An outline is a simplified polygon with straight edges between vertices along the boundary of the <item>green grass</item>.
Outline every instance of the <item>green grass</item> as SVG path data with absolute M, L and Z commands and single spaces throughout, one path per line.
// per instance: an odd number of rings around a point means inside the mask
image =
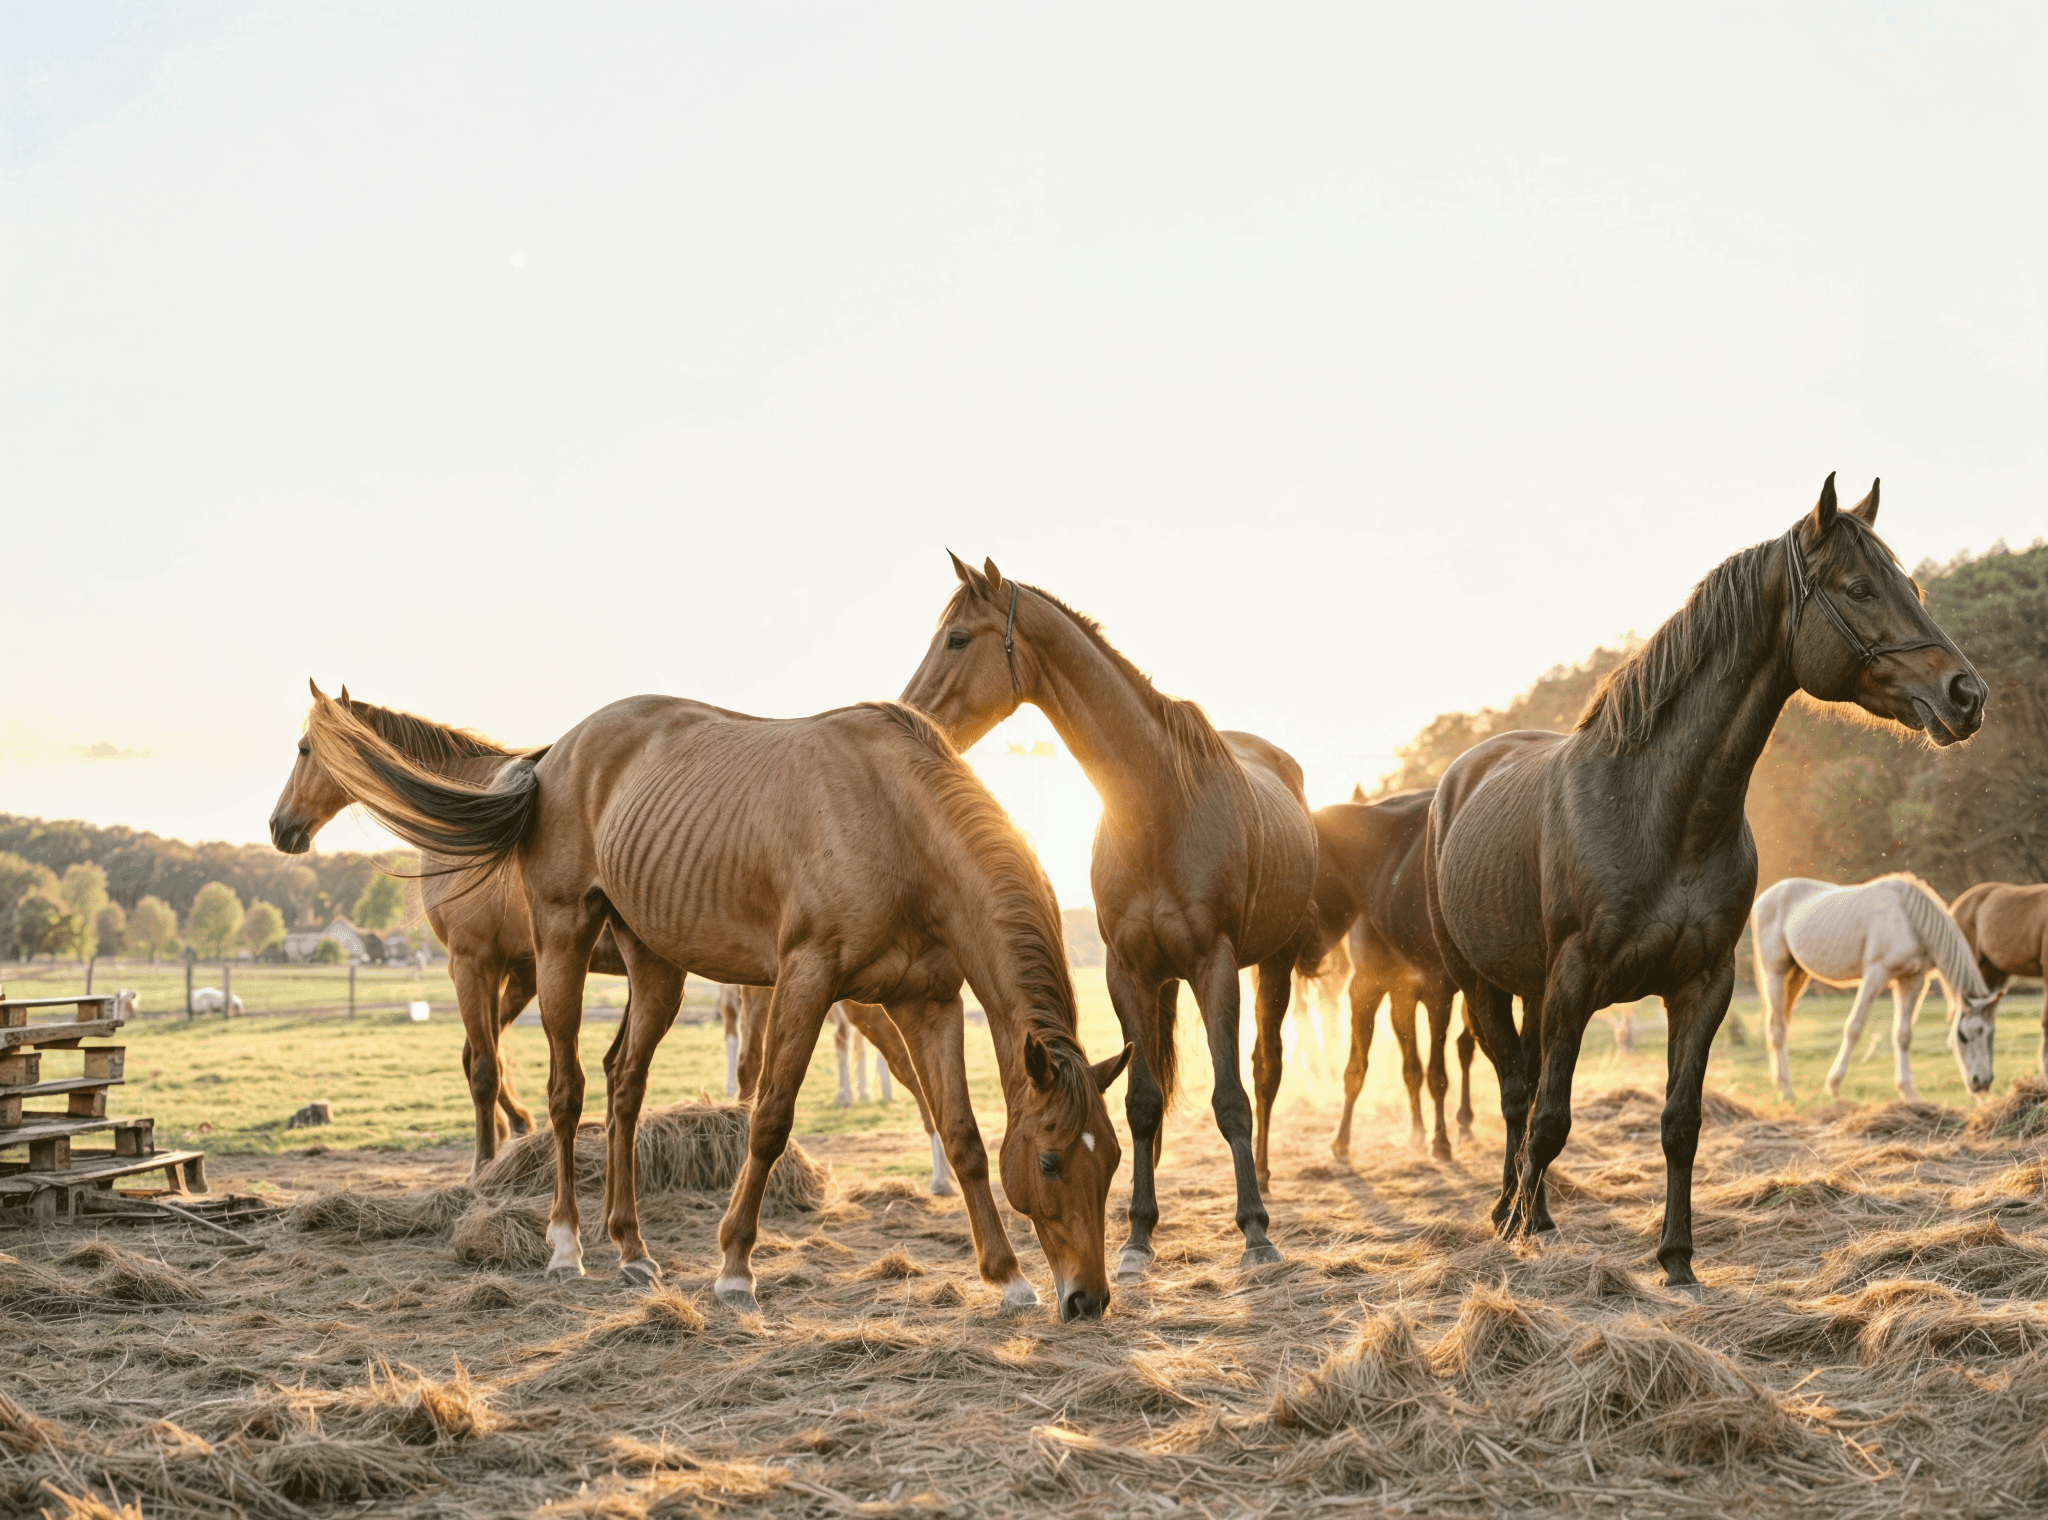
M 241 963 L 232 967 L 230 988 L 252 1015 L 338 1011 L 348 1008 L 350 979 L 348 966 L 293 966 Z M 426 1000 L 437 1012 L 456 1012 L 455 991 L 445 962 L 423 968 L 362 966 L 356 967 L 356 1005 L 359 1011 Z M 104 994 L 130 987 L 139 993 L 145 1018 L 183 1013 L 185 1003 L 185 970 L 182 962 L 121 961 L 99 961 L 94 970 L 93 991 Z M 68 995 L 84 991 L 86 970 L 75 962 L 0 966 L 0 981 L 16 998 Z M 586 989 L 587 1007 L 617 1009 L 624 1004 L 626 983 L 623 977 L 591 976 Z M 221 986 L 221 963 L 201 961 L 193 967 L 193 987 Z M 692 983 L 691 1002 L 707 1003 L 712 995 L 709 983 Z

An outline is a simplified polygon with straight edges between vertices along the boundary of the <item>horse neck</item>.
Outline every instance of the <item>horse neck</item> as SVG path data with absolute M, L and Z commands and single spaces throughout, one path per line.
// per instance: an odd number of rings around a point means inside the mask
M 1899 884 L 1906 914 L 1944 980 L 1956 995 L 1981 998 L 1989 993 L 1966 941 L 1945 908 L 1914 881 L 1905 881 Z
M 1158 695 L 1145 689 L 1060 609 L 1036 596 L 1028 600 L 1030 621 L 1023 699 L 1039 706 L 1090 779 L 1111 822 L 1123 832 L 1155 823 L 1175 806 L 1178 795 L 1167 756 L 1172 739 L 1157 710 Z M 1019 633 L 1024 633 L 1024 609 L 1020 607 Z

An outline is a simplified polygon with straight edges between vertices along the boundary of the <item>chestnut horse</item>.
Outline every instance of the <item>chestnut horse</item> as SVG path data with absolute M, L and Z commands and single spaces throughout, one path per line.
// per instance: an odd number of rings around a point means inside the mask
M 1426 1077 L 1436 1116 L 1432 1153 L 1441 1160 L 1452 1156 L 1443 1109 L 1449 1084 L 1445 1054 L 1456 986 L 1441 958 L 1429 920 L 1422 872 L 1431 789 L 1405 791 L 1375 802 L 1359 800 L 1325 806 L 1312 815 L 1319 847 L 1314 898 L 1316 934 L 1303 952 L 1304 970 L 1319 964 L 1332 947 L 1349 937 L 1351 1036 L 1344 1081 L 1345 1103 L 1331 1150 L 1340 1159 L 1348 1156 L 1353 1112 L 1365 1078 L 1378 1007 L 1387 998 L 1411 1107 L 1412 1144 L 1420 1148 L 1425 1138 L 1420 1096 L 1425 1074 L 1416 1037 L 1417 1002 L 1428 1008 L 1432 1041 Z M 1461 1139 L 1471 1139 L 1470 1071 L 1476 1041 L 1468 1026 L 1460 1032 L 1461 1098 L 1457 1116 Z
M 1981 723 L 1987 686 L 1925 610 L 1919 590 L 1874 531 L 1879 491 L 1840 513 L 1831 474 L 1814 509 L 1782 536 L 1733 555 L 1697 585 L 1683 608 L 1599 686 L 1572 734 L 1514 731 L 1476 744 L 1446 770 L 1432 804 L 1425 864 L 1431 922 L 1481 1045 L 1498 1070 L 1508 1139 L 1502 1190 L 1493 1215 L 1503 1234 L 1550 1229 L 1543 1175 L 1569 1135 L 1571 1083 L 1584 1029 L 1595 1009 L 1655 994 L 1664 998 L 1669 1024 L 1667 1095 L 1661 1124 L 1668 1183 L 1659 1258 L 1668 1285 L 1699 1293 L 1692 1265 L 1691 1186 L 1709 1047 L 1730 1003 L 1736 947 L 1756 888 L 1756 850 L 1743 810 L 1749 778 L 1784 705 L 1799 689 L 1825 701 L 1847 701 L 1946 745 L 1968 737 Z M 1517 994 L 1525 1006 L 1518 1032 L 1509 1005 Z
M 417 765 L 339 703 L 316 700 L 310 730 L 349 789 L 401 838 L 484 869 L 515 862 L 535 935 L 542 1020 L 550 1046 L 549 1110 L 557 1148 L 549 1272 L 582 1273 L 573 1153 L 584 1088 L 577 1042 L 584 965 L 604 926 L 611 924 L 633 983 L 632 1006 L 608 1077 L 606 1225 L 630 1281 L 659 1279 L 638 1227 L 633 1147 L 648 1065 L 680 1002 L 685 966 L 715 981 L 774 986 L 745 1162 L 718 1235 L 725 1258 L 714 1291 L 734 1308 L 755 1307 L 751 1258 L 768 1173 L 785 1148 L 799 1089 L 829 1006 L 846 996 L 886 1007 L 937 1119 L 965 1198 L 981 1271 L 1013 1308 L 1035 1302 L 997 1213 L 966 1083 L 959 991 L 964 977 L 986 1009 L 1009 1117 L 1000 1158 L 1007 1199 L 1032 1220 L 1052 1270 L 1061 1318 L 1100 1317 L 1110 1297 L 1104 1259 L 1106 1196 L 1120 1151 L 1101 1096 L 1131 1052 L 1090 1067 L 1082 1051 L 1054 895 L 1028 845 L 965 763 L 923 716 L 897 703 L 870 703 L 785 722 L 756 718 L 681 699 L 641 695 L 598 710 L 541 753 L 510 759 L 483 785 L 444 779 Z
M 521 1135 L 532 1130 L 532 1114 L 518 1101 L 500 1057 L 500 1034 L 535 997 L 536 959 L 523 902 L 507 896 L 501 882 L 476 880 L 456 869 L 460 863 L 427 851 L 421 859 L 422 894 L 430 924 L 450 955 L 450 970 L 465 1031 L 462 1059 L 475 1110 L 474 1170 L 495 1156 L 502 1122 Z M 344 687 L 338 701 L 362 723 L 415 764 L 447 779 L 481 784 L 520 752 L 502 748 L 472 733 L 398 711 L 352 700 Z M 268 823 L 275 848 L 290 854 L 306 853 L 319 830 L 356 799 L 328 768 L 310 730 L 300 738 L 295 761 Z M 624 976 L 626 967 L 608 931 L 593 948 L 589 970 Z
M 1280 1260 L 1266 1233 L 1267 1127 L 1282 1068 L 1281 1034 L 1300 942 L 1307 931 L 1317 849 L 1297 764 L 1278 748 L 1250 734 L 1218 732 L 1195 704 L 1165 697 L 1084 617 L 1042 590 L 1004 579 L 991 560 L 978 572 L 952 558 L 959 581 L 925 657 L 902 698 L 933 716 L 963 750 L 1027 701 L 1044 711 L 1103 799 L 1090 876 L 1106 955 L 1106 980 L 1123 1032 L 1138 1050 L 1126 1096 L 1135 1160 L 1129 1238 L 1119 1258 L 1119 1279 L 1141 1279 L 1150 1264 L 1158 1212 L 1154 1180 L 1162 1122 L 1175 1088 L 1175 1018 L 1179 981 L 1190 982 L 1203 1015 L 1214 1073 L 1213 1110 L 1234 1159 L 1244 1265 Z M 1258 966 L 1258 1027 L 1253 1064 L 1259 1099 L 1257 1142 L 1239 1071 L 1239 968 Z
M 2003 989 L 2012 976 L 2042 977 L 2048 970 L 2048 885 L 2022 885 L 1988 882 L 1971 887 L 1955 900 L 1950 911 L 1969 944 L 1985 982 L 1994 989 Z M 2044 992 L 2040 1065 L 2043 1076 L 2048 1078 L 2048 992 Z

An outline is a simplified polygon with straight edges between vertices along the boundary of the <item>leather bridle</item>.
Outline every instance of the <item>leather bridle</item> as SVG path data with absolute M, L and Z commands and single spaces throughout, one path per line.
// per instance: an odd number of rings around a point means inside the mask
M 1013 637 L 1019 586 L 1013 579 L 1004 636 L 1004 646 L 1007 664 L 1014 695 L 1022 692 L 1014 664 L 1014 642 Z
M 1805 604 L 1812 600 L 1866 669 L 1883 656 L 1930 647 L 1945 648 L 1957 656 L 1973 677 L 1978 677 L 1974 666 L 1946 637 L 1938 634 L 1884 643 L 1869 642 L 1856 632 L 1811 572 L 1798 541 L 1799 525 L 1795 525 L 1783 538 L 1792 591 L 1787 651 L 1793 649 Z

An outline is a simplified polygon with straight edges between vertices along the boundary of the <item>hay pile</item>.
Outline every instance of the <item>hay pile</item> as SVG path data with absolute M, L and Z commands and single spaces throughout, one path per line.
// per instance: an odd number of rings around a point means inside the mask
M 1328 1163 L 1329 1112 L 1282 1105 L 1269 1201 L 1283 1265 L 1240 1273 L 1229 1161 L 1200 1105 L 1174 1121 L 1154 1279 L 1118 1293 L 1104 1325 L 1060 1327 L 1044 1310 L 1009 1318 L 976 1274 L 963 1209 L 888 1173 L 922 1165 L 920 1135 L 841 1137 L 820 1146 L 852 1184 L 826 1204 L 820 1165 L 805 1157 L 792 1196 L 824 1205 L 768 1222 L 756 1255 L 761 1315 L 734 1316 L 707 1291 L 737 1137 L 705 1104 L 642 1152 L 647 1234 L 669 1286 L 624 1294 L 594 1233 L 590 1280 L 468 1267 L 517 1259 L 552 1182 L 544 1146 L 522 1140 L 472 1187 L 313 1195 L 287 1223 L 261 1222 L 266 1252 L 230 1258 L 176 1226 L 123 1227 L 118 1248 L 65 1229 L 9 1236 L 0 1292 L 16 1355 L 0 1361 L 0 1513 L 87 1517 L 442 1515 L 644 1516 L 1514 1514 L 1970 1516 L 2048 1511 L 2048 1133 L 2031 1117 L 2048 1097 L 2025 1084 L 1971 1118 L 1896 1105 L 1809 1122 L 1717 1105 L 1701 1139 L 1697 1220 L 1704 1303 L 1666 1294 L 1652 1258 L 1663 1188 L 1656 1096 L 1625 1088 L 1582 1101 L 1556 1203 L 1560 1238 L 1510 1248 L 1483 1225 L 1498 1173 L 1498 1125 L 1447 1165 L 1406 1150 L 1404 1113 L 1366 1130 L 1351 1168 Z M 1012 1240 L 1043 1294 L 1050 1283 L 1027 1227 L 1011 1218 Z M 593 1208 L 602 1170 L 594 1131 L 576 1159 Z
M 299 1230 L 341 1233 L 357 1240 L 396 1240 L 419 1236 L 446 1237 L 457 1259 L 469 1265 L 528 1270 L 544 1266 L 550 1254 L 545 1234 L 557 1163 L 552 1135 L 543 1130 L 511 1140 L 468 1184 L 387 1195 L 342 1189 L 318 1194 L 294 1206 L 288 1221 Z M 728 1194 L 746 1157 L 747 1110 L 739 1105 L 698 1101 L 644 1110 L 636 1136 L 636 1173 L 643 1214 L 671 1193 Z M 769 1176 L 766 1208 L 814 1211 L 822 1206 L 830 1189 L 829 1173 L 792 1140 Z M 575 1146 L 575 1174 L 587 1245 L 602 1237 L 603 1220 L 596 1207 L 604 1187 L 605 1147 L 603 1126 L 592 1121 L 579 1126 Z

